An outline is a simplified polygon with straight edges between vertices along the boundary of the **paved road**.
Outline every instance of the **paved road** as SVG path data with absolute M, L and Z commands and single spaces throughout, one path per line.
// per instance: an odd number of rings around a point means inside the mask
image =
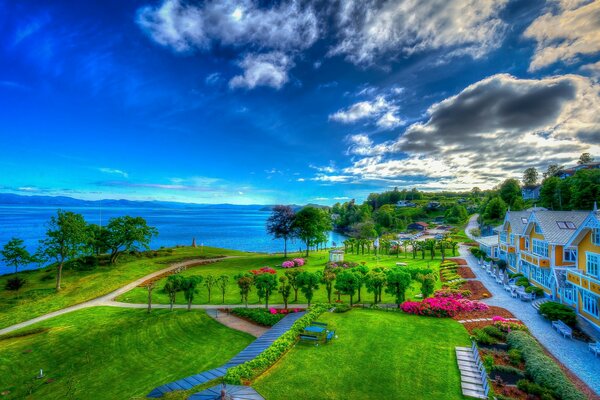
M 199 262 L 209 262 L 218 261 L 224 259 L 224 257 L 212 259 L 195 259 L 173 264 L 165 268 L 149 274 L 130 283 L 112 292 L 94 299 L 59 310 L 4 328 L 0 330 L 0 335 L 11 332 L 54 317 L 86 308 L 97 306 L 110 306 L 117 305 L 114 301 L 115 298 L 131 290 L 147 280 L 181 267 L 197 264 Z M 144 305 L 132 305 L 132 308 L 143 308 Z
M 494 297 L 483 301 L 489 305 L 502 307 L 508 310 L 527 325 L 531 333 L 547 350 L 598 394 L 600 393 L 600 359 L 588 351 L 588 345 L 578 340 L 566 339 L 552 329 L 550 322 L 545 319 L 528 303 L 513 298 L 493 279 L 478 265 L 478 260 L 472 255 L 467 247 L 461 246 L 459 250 L 461 255 L 466 259 L 469 265 L 477 277 L 488 289 Z M 465 230 L 467 235 L 469 230 L 476 226 L 477 214 L 471 218 Z

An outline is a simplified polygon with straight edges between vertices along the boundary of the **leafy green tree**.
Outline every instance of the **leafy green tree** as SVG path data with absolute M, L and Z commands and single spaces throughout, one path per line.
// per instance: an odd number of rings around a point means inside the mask
M 0 252 L 0 259 L 5 265 L 9 267 L 13 267 L 16 275 L 18 272 L 18 268 L 25 265 L 29 264 L 33 261 L 33 257 L 27 250 L 22 239 L 17 238 L 13 238 L 5 244 Z
M 241 273 L 234 276 L 239 289 L 240 290 L 241 300 L 245 305 L 248 308 L 248 297 L 254 282 L 254 275 L 250 273 Z
M 206 287 L 208 294 L 208 303 L 210 303 L 211 299 L 211 293 L 212 289 L 216 284 L 216 280 L 214 276 L 210 274 L 209 274 L 204 277 L 204 286 Z
M 434 239 L 426 239 L 423 244 L 424 248 L 430 252 L 431 261 L 432 260 L 435 258 L 435 250 L 437 245 L 437 241 Z
M 198 291 L 198 287 L 203 281 L 203 276 L 190 276 L 185 278 L 181 282 L 181 290 L 183 291 L 185 300 L 187 301 L 187 308 L 190 312 L 193 300 Z
M 109 233 L 106 228 L 96 224 L 87 224 L 87 230 L 86 253 L 92 255 L 98 256 L 105 253 L 109 250 L 108 245 L 108 235 Z
M 400 308 L 400 304 L 405 301 L 405 294 L 412 282 L 410 273 L 404 271 L 398 268 L 394 268 L 387 271 L 386 276 L 386 292 L 394 296 L 398 308 Z
M 46 234 L 46 238 L 40 241 L 40 252 L 46 258 L 55 260 L 58 265 L 57 269 L 56 284 L 56 289 L 58 292 L 61 288 L 62 270 L 65 262 L 72 260 L 80 256 L 85 248 L 87 240 L 87 225 L 82 215 L 68 211 L 58 210 L 57 215 L 50 218 Z
M 297 232 L 297 237 L 301 239 L 306 245 L 306 257 L 309 257 L 309 250 L 310 246 L 316 243 L 322 242 L 326 240 L 326 233 L 332 229 L 331 219 L 326 211 L 315 207 L 307 206 L 299 211 L 296 215 L 293 227 Z
M 297 280 L 300 290 L 304 295 L 310 308 L 311 301 L 314 295 L 314 291 L 319 289 L 319 285 L 321 278 L 320 274 L 317 272 L 307 272 L 305 271 L 298 275 Z
M 432 274 L 428 274 L 423 277 L 421 284 L 421 291 L 423 298 L 424 299 L 432 295 L 434 290 L 435 284 L 435 279 Z
M 229 281 L 229 276 L 227 275 L 220 275 L 217 279 L 217 286 L 220 288 L 222 296 L 222 303 L 225 303 L 225 296 L 227 289 Z
M 540 201 L 543 206 L 553 210 L 560 210 L 562 201 L 559 195 L 559 188 L 561 183 L 561 179 L 557 177 L 553 176 L 545 179 L 540 190 Z
M 509 178 L 502 183 L 499 188 L 499 194 L 501 199 L 507 204 L 512 205 L 513 201 L 517 198 L 522 196 L 521 189 L 518 181 L 513 178 Z
M 528 167 L 524 172 L 522 182 L 524 187 L 531 187 L 536 186 L 539 178 L 539 174 L 536 168 L 532 167 Z
M 381 296 L 383 288 L 386 282 L 386 274 L 381 271 L 371 270 L 367 275 L 365 283 L 368 292 L 373 293 L 374 297 L 374 305 L 381 301 Z
M 544 172 L 543 176 L 544 180 L 549 178 L 554 177 L 564 170 L 564 166 L 563 166 L 556 164 L 553 164 L 549 165 L 546 172 Z
M 572 189 L 569 193 L 571 208 L 578 210 L 591 210 L 594 204 L 600 197 L 600 169 L 596 169 L 592 170 L 580 170 L 564 184 Z M 563 197 L 568 190 L 561 185 Z
M 495 197 L 490 200 L 485 208 L 484 215 L 484 220 L 497 220 L 503 218 L 506 212 L 507 208 L 506 204 L 501 197 Z
M 273 208 L 271 216 L 267 219 L 267 232 L 276 239 L 284 239 L 284 257 L 287 257 L 287 244 L 288 240 L 294 237 L 296 232 L 294 227 L 295 213 L 292 207 L 283 205 L 278 205 Z
M 106 227 L 107 232 L 107 244 L 110 251 L 110 263 L 115 264 L 119 256 L 124 252 L 135 251 L 141 248 L 148 249 L 152 238 L 158 235 L 157 229 L 148 225 L 145 219 L 141 217 L 122 216 L 110 219 Z
M 336 279 L 336 274 L 332 269 L 328 268 L 326 268 L 323 273 L 322 276 L 321 281 L 325 286 L 328 298 L 328 303 L 331 303 L 331 296 L 335 279 Z
M 300 287 L 298 280 L 299 275 L 300 275 L 304 272 L 302 269 L 298 268 L 293 268 L 285 271 L 284 273 L 288 280 L 294 291 L 294 302 L 298 302 L 298 291 Z
M 287 277 L 282 275 L 279 279 L 280 285 L 278 289 L 278 291 L 282 296 L 282 297 L 284 304 L 284 308 L 287 309 L 288 307 L 288 301 L 291 294 L 292 288 Z
M 335 285 L 335 289 L 342 294 L 350 296 L 350 306 L 354 305 L 353 304 L 353 297 L 356 293 L 360 284 L 361 279 L 358 274 L 359 273 L 349 270 L 345 270 L 337 275 Z
M 368 267 L 364 265 L 360 265 L 360 266 L 355 267 L 351 270 L 356 273 L 359 280 L 358 281 L 357 292 L 358 296 L 357 301 L 361 303 L 361 293 L 362 287 L 366 280 L 366 276 L 369 272 L 369 268 Z
M 456 241 L 450 239 L 446 241 L 449 247 L 452 251 L 452 255 L 455 256 L 456 256 L 456 252 L 459 243 Z
M 521 211 L 525 209 L 525 202 L 522 197 L 516 197 L 511 206 L 511 210 L 516 211 Z
M 167 279 L 163 288 L 163 291 L 167 294 L 169 298 L 170 309 L 172 312 L 176 299 L 177 293 L 183 289 L 183 277 L 179 275 L 170 275 Z
M 445 215 L 446 221 L 451 224 L 458 224 L 463 222 L 467 220 L 468 214 L 467 209 L 463 206 L 459 204 L 456 204 L 449 209 L 448 209 Z
M 277 288 L 277 276 L 274 274 L 265 273 L 254 276 L 254 284 L 260 297 L 265 299 L 265 308 L 268 308 L 269 300 L 270 296 Z
M 585 164 L 589 164 L 593 162 L 594 160 L 590 153 L 582 153 L 577 163 L 581 165 Z

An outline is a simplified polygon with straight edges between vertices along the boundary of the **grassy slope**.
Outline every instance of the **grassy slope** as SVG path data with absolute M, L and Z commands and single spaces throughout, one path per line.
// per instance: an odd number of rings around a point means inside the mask
M 183 272 L 182 275 L 204 275 L 211 274 L 215 276 L 225 274 L 230 276 L 230 283 L 225 295 L 225 304 L 240 304 L 239 290 L 233 278 L 235 274 L 266 266 L 273 267 L 280 265 L 284 259 L 281 255 L 254 255 L 251 256 L 225 260 L 209 265 Z M 389 267 L 394 266 L 396 262 L 406 262 L 410 266 L 425 268 L 430 264 L 431 268 L 437 269 L 441 259 L 439 255 L 432 261 L 427 253 L 424 261 L 419 253 L 418 258 L 413 260 L 410 253 L 406 259 L 402 253 L 398 259 L 394 256 L 380 256 L 378 261 L 373 255 L 345 255 L 345 261 L 364 262 L 372 268 L 378 265 Z M 310 271 L 322 271 L 328 259 L 329 251 L 319 251 L 311 254 L 304 269 Z M 136 288 L 120 296 L 117 300 L 125 302 L 138 303 L 145 303 L 147 299 L 147 291 L 143 288 Z M 158 289 L 153 292 L 153 302 L 158 303 L 168 304 L 168 296 L 160 290 L 164 284 L 164 279 L 158 283 Z M 208 304 L 208 292 L 203 286 L 193 303 L 198 304 Z M 327 301 L 326 291 L 322 285 L 315 295 L 312 303 Z M 223 304 L 221 295 L 218 288 L 213 288 L 210 304 Z M 363 302 L 371 302 L 373 297 L 363 286 L 362 293 Z M 249 297 L 249 304 L 258 304 L 258 298 L 254 288 Z M 282 303 L 281 296 L 276 292 L 270 299 L 270 303 Z M 407 295 L 412 297 L 419 292 L 419 286 L 415 283 Z M 383 294 L 383 301 L 393 303 L 394 299 L 391 295 Z M 177 299 L 177 303 L 184 304 L 185 300 L 181 292 Z M 304 296 L 299 291 L 299 303 L 306 303 Z M 277 267 L 279 276 L 283 274 L 284 269 Z M 342 296 L 342 300 L 349 302 L 349 296 Z M 357 295 L 353 298 L 356 302 Z M 451 252 L 447 255 L 451 257 Z
M 202 249 L 188 247 L 174 249 L 173 255 L 154 258 L 145 258 L 125 257 L 115 266 L 100 267 L 91 271 L 85 271 L 63 270 L 63 289 L 57 294 L 55 290 L 55 268 L 46 268 L 42 270 L 22 272 L 18 274 L 28 280 L 26 285 L 19 293 L 3 290 L 6 280 L 13 275 L 0 276 L 0 328 L 4 327 L 101 296 L 119 288 L 130 282 L 153 272 L 167 267 L 170 263 L 198 257 L 209 257 L 219 255 L 248 254 L 223 249 L 207 248 Z
M 49 327 L 49 331 L 19 338 L 0 340 L 0 392 L 10 390 L 7 399 L 68 399 L 72 398 L 115 399 L 143 398 L 154 387 L 186 376 L 219 366 L 237 353 L 254 339 L 249 335 L 229 329 L 208 317 L 203 311 L 175 311 L 155 310 L 149 315 L 143 310 L 136 310 L 99 307 L 72 313 L 39 323 L 29 329 L 39 327 Z M 52 382 L 33 379 L 41 367 Z M 34 391 L 27 397 L 29 390 Z
M 344 314 L 324 314 L 320 320 L 331 323 L 339 337 L 330 344 L 317 347 L 305 344 L 298 344 L 276 365 L 252 384 L 268 400 L 288 399 L 383 399 L 462 399 L 459 373 L 456 361 L 454 347 L 469 345 L 468 332 L 454 320 L 412 316 L 398 313 L 380 312 L 356 309 Z

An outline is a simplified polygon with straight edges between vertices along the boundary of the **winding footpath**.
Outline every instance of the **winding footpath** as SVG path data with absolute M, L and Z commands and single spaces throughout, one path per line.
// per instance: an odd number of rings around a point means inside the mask
M 540 315 L 530 304 L 511 297 L 503 288 L 478 265 L 478 261 L 470 252 L 468 247 L 461 245 L 459 252 L 469 265 L 479 281 L 483 283 L 494 297 L 482 301 L 489 305 L 501 307 L 506 309 L 527 325 L 532 335 L 555 357 L 567 368 L 588 385 L 596 394 L 600 394 L 600 360 L 589 351 L 587 343 L 571 339 L 566 339 L 552 328 L 551 323 Z M 476 220 L 479 215 L 474 215 L 465 229 L 465 233 L 472 238 L 469 231 L 477 226 Z

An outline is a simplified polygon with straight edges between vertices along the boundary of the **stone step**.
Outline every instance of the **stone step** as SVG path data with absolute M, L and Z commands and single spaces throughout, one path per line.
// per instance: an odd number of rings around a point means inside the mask
M 483 391 L 479 391 L 465 390 L 463 388 L 462 394 L 467 397 L 479 399 L 487 399 L 487 397 Z

